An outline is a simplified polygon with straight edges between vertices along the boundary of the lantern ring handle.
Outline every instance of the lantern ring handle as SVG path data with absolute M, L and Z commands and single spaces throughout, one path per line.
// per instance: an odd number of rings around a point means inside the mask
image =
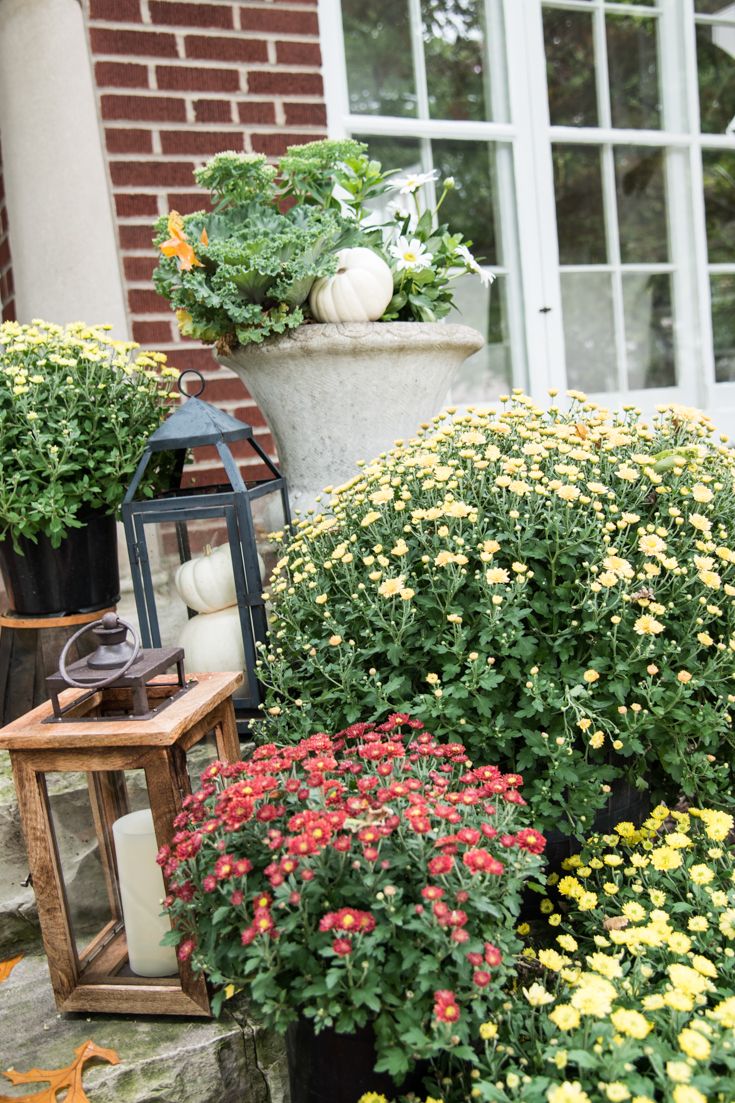
M 180 374 L 176 384 L 180 394 L 185 398 L 198 397 L 203 391 L 205 387 L 205 381 L 202 373 L 195 369 L 186 369 Z M 182 390 L 182 380 L 186 374 L 196 374 L 201 382 L 201 388 L 195 393 L 191 393 Z
M 132 625 L 118 617 L 118 625 L 123 626 L 132 633 L 134 644 L 133 654 L 125 665 L 103 680 L 95 682 L 79 682 L 72 678 L 66 670 L 66 662 L 70 648 L 83 634 L 99 626 L 103 626 L 103 619 L 98 620 L 84 626 L 75 633 L 67 642 L 61 654 L 59 661 L 59 673 L 67 684 L 77 688 L 93 690 L 101 689 L 111 685 L 125 674 L 137 659 L 140 649 L 140 639 L 136 630 Z

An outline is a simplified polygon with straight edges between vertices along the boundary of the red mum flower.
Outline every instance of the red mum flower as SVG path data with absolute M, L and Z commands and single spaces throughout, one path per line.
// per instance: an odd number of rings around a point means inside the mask
M 546 842 L 545 837 L 539 832 L 533 829 L 523 829 L 516 834 L 516 842 L 519 848 L 523 849 L 533 854 L 541 854 L 545 848 Z
M 524 800 L 516 790 L 511 790 L 504 793 L 503 798 L 506 802 L 515 804 L 521 806 L 525 806 L 527 802 Z
M 481 825 L 481 830 L 483 835 L 487 838 L 493 838 L 497 836 L 498 832 L 496 828 L 489 824 L 484 821 Z
M 299 862 L 297 858 L 293 856 L 285 856 L 281 859 L 280 866 L 281 873 L 288 875 L 295 872 L 299 866 Z
M 156 857 L 157 864 L 162 867 L 166 864 L 171 855 L 171 850 L 168 845 L 164 845 L 159 851 Z
M 499 875 L 503 872 L 504 868 L 503 864 L 491 856 L 487 850 L 480 848 L 475 848 L 466 852 L 463 856 L 463 864 L 474 874 L 480 872 L 486 872 Z
M 337 913 L 328 913 L 321 918 L 319 925 L 319 930 L 323 932 L 333 930 L 337 923 Z
M 241 940 L 243 946 L 250 944 L 256 937 L 258 933 L 255 928 L 251 926 L 242 931 Z
M 256 893 L 253 899 L 253 905 L 254 909 L 269 908 L 273 901 L 272 896 L 267 892 Z M 274 867 L 274 872 L 276 867 Z
M 351 849 L 352 841 L 350 836 L 343 835 L 345 836 L 339 836 L 334 839 L 332 843 L 332 847 L 339 852 L 347 852 Z
M 473 981 L 476 986 L 483 988 L 489 984 L 492 978 L 490 973 L 480 970 L 476 970 L 473 976 Z
M 502 961 L 502 955 L 500 950 L 494 945 L 488 942 L 485 942 L 485 960 L 488 965 L 495 966 L 499 966 Z
M 238 906 L 242 904 L 243 899 L 244 895 L 242 890 L 237 890 L 232 894 L 231 901 L 232 906 Z
M 243 858 L 236 861 L 234 867 L 234 874 L 237 876 L 244 876 L 252 870 L 252 864 L 247 858 Z
M 460 890 L 455 894 L 455 898 L 458 903 L 464 903 L 468 901 L 469 897 L 469 893 L 464 890 Z
M 285 879 L 283 874 L 279 870 L 269 877 L 269 881 L 271 885 L 274 889 L 280 887 L 284 883 Z
M 457 943 L 463 943 L 469 940 L 469 934 L 464 928 L 458 927 L 453 929 L 450 938 Z
M 429 819 L 424 817 L 415 817 L 410 820 L 410 824 L 415 833 L 428 833 L 431 829 L 431 824 Z
M 204 878 L 203 883 L 203 887 L 204 891 L 208 893 L 212 892 L 216 889 L 217 885 L 217 878 L 213 875 L 209 875 Z
M 434 1010 L 434 1014 L 438 1020 L 444 1022 L 452 1024 L 458 1021 L 460 1017 L 460 1008 L 453 992 L 449 990 L 437 990 L 434 995 L 435 1001 Z
M 289 897 L 289 903 L 292 905 L 298 905 L 301 899 L 301 895 L 297 891 L 293 891 Z
M 190 957 L 195 947 L 195 943 L 190 940 L 183 943 L 178 950 L 178 956 L 179 960 L 184 961 Z
M 450 909 L 448 907 L 443 901 L 435 901 L 432 909 L 433 913 L 439 922 L 445 919 L 449 914 Z
M 421 894 L 425 899 L 432 900 L 440 900 L 444 895 L 444 890 L 438 886 L 427 885 L 421 890 Z
M 515 844 L 515 837 L 509 834 L 505 834 L 500 837 L 499 841 L 501 846 L 505 848 L 512 848 Z
M 220 880 L 230 878 L 234 872 L 234 857 L 227 855 L 222 855 L 215 864 L 214 874 Z
M 462 827 L 457 833 L 456 837 L 459 842 L 474 846 L 480 839 L 480 831 L 474 828 L 466 827 Z
M 364 843 L 374 843 L 380 840 L 381 836 L 378 828 L 374 826 L 370 826 L 361 830 L 358 834 L 358 839 Z
M 471 965 L 478 967 L 483 964 L 484 959 L 482 954 L 477 952 L 470 952 L 466 954 L 466 955 Z
M 257 933 L 266 933 L 273 929 L 275 925 L 270 911 L 266 909 L 257 909 L 254 916 L 253 925 Z
M 467 921 L 467 916 L 465 912 L 459 909 L 453 909 L 448 915 L 449 924 L 453 927 L 462 927 Z
M 302 855 L 306 856 L 319 853 L 319 847 L 315 839 L 309 834 L 300 834 L 289 839 L 288 846 L 288 852 L 293 855 Z
M 363 852 L 364 858 L 368 861 L 373 862 L 377 860 L 379 856 L 379 852 L 376 847 L 369 846 L 365 846 Z
M 442 854 L 429 861 L 428 866 L 430 874 L 436 876 L 448 873 L 454 868 L 454 858 L 450 855 L 446 854 Z M 466 863 L 467 854 L 464 857 Z
M 352 943 L 350 939 L 345 937 L 335 938 L 332 945 L 333 950 L 338 956 L 343 957 L 347 956 L 352 953 Z
M 304 868 L 306 869 L 302 869 L 301 874 L 302 880 L 306 881 L 310 881 L 314 879 L 314 874 L 313 870 L 309 868 Z

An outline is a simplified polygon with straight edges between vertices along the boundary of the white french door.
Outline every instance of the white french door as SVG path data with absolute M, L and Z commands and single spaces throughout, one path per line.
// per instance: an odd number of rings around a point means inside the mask
M 489 401 L 517 385 L 544 401 L 547 389 L 580 389 L 607 407 L 631 403 L 649 413 L 662 401 L 707 407 L 724 430 L 735 429 L 735 3 L 718 0 L 638 0 L 634 3 L 599 0 L 319 0 L 330 135 L 360 137 L 390 167 L 436 168 L 459 183 L 443 209 L 498 278 L 489 294 L 467 276 L 457 295 L 463 320 L 485 332 L 487 347 L 465 365 L 451 396 L 456 403 Z

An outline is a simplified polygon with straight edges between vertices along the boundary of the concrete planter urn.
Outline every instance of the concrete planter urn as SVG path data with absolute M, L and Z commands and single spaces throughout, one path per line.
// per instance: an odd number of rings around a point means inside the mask
M 303 510 L 315 507 L 315 499 L 327 485 L 339 485 L 353 476 L 358 459 L 369 461 L 393 446 L 396 439 L 413 437 L 421 422 L 429 420 L 439 409 L 462 362 L 485 344 L 481 333 L 467 326 L 441 323 L 388 322 L 303 325 L 274 340 L 242 347 L 229 356 L 214 356 L 219 363 L 232 369 L 243 381 L 262 412 L 274 438 L 280 466 L 287 479 L 292 508 Z M 281 527 L 276 518 L 266 517 L 266 523 Z

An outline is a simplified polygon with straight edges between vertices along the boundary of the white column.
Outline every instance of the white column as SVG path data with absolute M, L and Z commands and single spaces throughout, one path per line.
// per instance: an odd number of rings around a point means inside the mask
M 58 324 L 80 320 L 90 324 L 113 323 L 113 335 L 124 340 L 129 332 L 112 210 L 82 13 L 78 0 L 0 0 L 0 127 L 18 319 L 26 323 L 36 316 Z

